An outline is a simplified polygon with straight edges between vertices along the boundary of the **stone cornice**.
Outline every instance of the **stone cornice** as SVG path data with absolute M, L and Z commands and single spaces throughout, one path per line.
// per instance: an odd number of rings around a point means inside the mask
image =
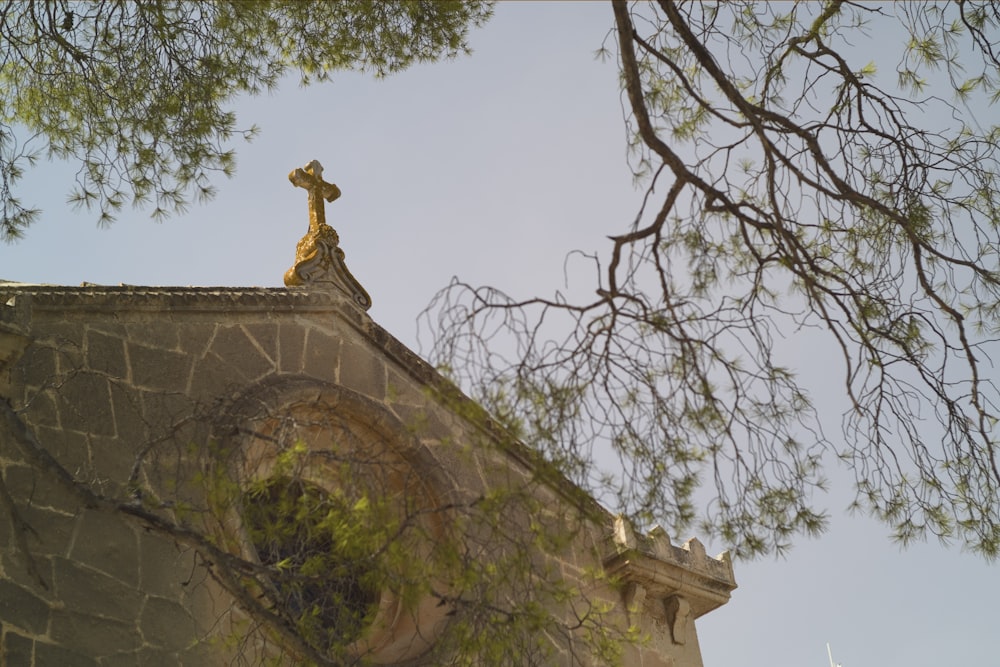
M 223 287 L 144 287 L 123 285 L 119 286 L 66 286 L 32 285 L 0 282 L 0 302 L 17 308 L 19 299 L 29 300 L 31 309 L 41 311 L 54 309 L 67 310 L 163 310 L 165 306 L 172 310 L 203 311 L 264 310 L 295 310 L 304 308 L 325 311 L 339 310 L 349 299 L 337 293 L 297 288 Z
M 694 619 L 728 602 L 732 591 L 737 587 L 729 554 L 725 552 L 714 558 L 707 555 L 703 545 L 694 537 L 680 547 L 672 544 L 665 531 L 658 527 L 645 536 L 636 534 L 629 523 L 623 517 L 616 517 L 609 552 L 605 559 L 605 572 L 626 586 L 626 597 L 634 597 L 639 590 L 643 599 L 663 601 L 674 596 L 686 599 Z

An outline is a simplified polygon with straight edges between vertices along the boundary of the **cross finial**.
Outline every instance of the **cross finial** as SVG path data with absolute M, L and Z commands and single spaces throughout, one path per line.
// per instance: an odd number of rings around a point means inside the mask
M 313 160 L 302 168 L 295 169 L 289 175 L 290 182 L 297 187 L 302 187 L 308 191 L 309 216 L 310 220 L 309 227 L 310 232 L 317 233 L 326 224 L 324 200 L 331 203 L 341 195 L 341 191 L 335 184 L 326 182 L 322 179 L 323 167 L 317 160 Z
M 308 231 L 296 246 L 296 262 L 285 274 L 284 281 L 287 287 L 310 287 L 316 289 L 333 289 L 347 295 L 354 305 L 366 310 L 371 307 L 371 298 L 346 267 L 343 250 L 339 246 L 339 237 L 336 231 L 325 222 L 325 202 L 332 202 L 342 194 L 336 185 L 324 181 L 322 177 L 323 169 L 319 161 L 313 160 L 303 167 L 293 170 L 289 175 L 289 180 L 294 186 L 306 189 L 308 193 L 310 219 Z

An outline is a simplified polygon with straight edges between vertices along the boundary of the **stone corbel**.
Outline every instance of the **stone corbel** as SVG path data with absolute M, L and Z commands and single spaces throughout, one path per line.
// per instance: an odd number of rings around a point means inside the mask
M 655 528 L 646 535 L 637 534 L 629 521 L 619 515 L 610 526 L 608 552 L 604 560 L 605 572 L 620 583 L 623 601 L 631 622 L 641 614 L 669 627 L 671 639 L 676 644 L 685 644 L 691 629 L 690 623 L 695 619 L 726 603 L 736 586 L 728 553 L 714 558 L 708 556 L 703 545 L 694 538 L 679 547 L 672 544 L 663 528 Z
M 688 630 L 688 623 L 690 616 L 690 604 L 681 596 L 675 595 L 669 597 L 664 600 L 664 607 L 666 614 L 667 623 L 669 627 L 672 641 L 676 644 L 682 645 L 686 643 Z
M 687 641 L 691 616 L 691 607 L 687 600 L 677 594 L 661 598 L 650 595 L 647 588 L 639 582 L 632 581 L 626 583 L 622 591 L 622 596 L 629 624 L 639 624 L 643 615 L 650 616 L 659 623 L 667 626 L 672 643 L 683 646 Z
M 637 623 L 636 619 L 644 613 L 644 607 L 646 599 L 646 588 L 641 584 L 637 582 L 627 582 L 622 591 L 622 595 L 628 619 L 630 623 Z

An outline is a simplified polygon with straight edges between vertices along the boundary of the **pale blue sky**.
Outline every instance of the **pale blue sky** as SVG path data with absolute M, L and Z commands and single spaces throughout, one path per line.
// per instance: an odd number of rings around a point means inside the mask
M 372 318 L 416 350 L 415 319 L 437 290 L 456 274 L 469 283 L 492 283 L 520 296 L 562 287 L 564 254 L 575 248 L 607 252 L 606 236 L 627 229 L 640 202 L 625 164 L 625 140 L 614 62 L 601 63 L 592 57 L 612 25 L 611 7 L 604 3 L 500 4 L 492 22 L 471 37 L 473 57 L 420 67 L 382 81 L 351 74 L 337 76 L 332 84 L 301 91 L 291 82 L 274 95 L 240 103 L 240 121 L 260 124 L 263 134 L 252 144 L 238 146 L 238 173 L 232 181 L 219 180 L 220 196 L 182 217 L 155 225 L 145 212 L 126 211 L 110 230 L 96 229 L 93 214 L 71 212 L 63 205 L 73 171 L 65 165 L 45 165 L 25 178 L 24 200 L 44 207 L 43 219 L 15 246 L 0 245 L 0 278 L 27 282 L 159 285 L 279 285 L 307 225 L 305 193 L 289 185 L 287 172 L 315 158 L 324 163 L 325 177 L 341 186 L 343 197 L 327 208 L 328 221 L 339 231 L 348 266 L 373 297 Z M 730 603 L 698 622 L 706 667 L 826 667 L 826 641 L 843 667 L 1000 665 L 999 613 L 1000 571 L 972 555 L 926 543 L 900 551 L 874 521 L 844 516 L 851 492 L 838 474 L 826 502 L 834 517 L 831 530 L 820 539 L 800 542 L 785 559 L 736 563 L 737 588 Z M 803 351 L 800 367 L 820 376 L 834 372 L 808 353 L 810 342 L 789 340 L 789 348 Z M 817 397 L 834 425 L 840 416 L 832 397 Z

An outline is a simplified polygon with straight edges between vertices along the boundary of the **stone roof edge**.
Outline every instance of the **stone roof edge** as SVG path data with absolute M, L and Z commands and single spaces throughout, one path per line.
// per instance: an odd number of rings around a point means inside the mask
M 536 474 L 591 519 L 604 523 L 611 530 L 613 515 L 589 494 L 569 479 L 556 467 L 535 451 L 513 436 L 478 403 L 469 397 L 456 385 L 425 360 L 368 317 L 354 309 L 351 313 L 355 317 L 345 318 L 392 359 L 416 381 L 432 390 L 440 402 L 454 408 L 465 420 L 498 445 L 502 451 Z
M 151 296 L 170 299 L 172 308 L 204 311 L 227 310 L 242 306 L 251 309 L 258 305 L 271 309 L 277 306 L 314 306 L 324 309 L 338 308 L 348 299 L 336 292 L 282 287 L 231 287 L 119 286 L 54 286 L 0 282 L 0 302 L 11 306 L 10 299 L 23 295 L 29 297 L 32 309 L 47 310 L 52 308 L 82 310 L 111 306 L 118 310 L 127 309 L 160 309 L 161 305 L 150 302 Z

